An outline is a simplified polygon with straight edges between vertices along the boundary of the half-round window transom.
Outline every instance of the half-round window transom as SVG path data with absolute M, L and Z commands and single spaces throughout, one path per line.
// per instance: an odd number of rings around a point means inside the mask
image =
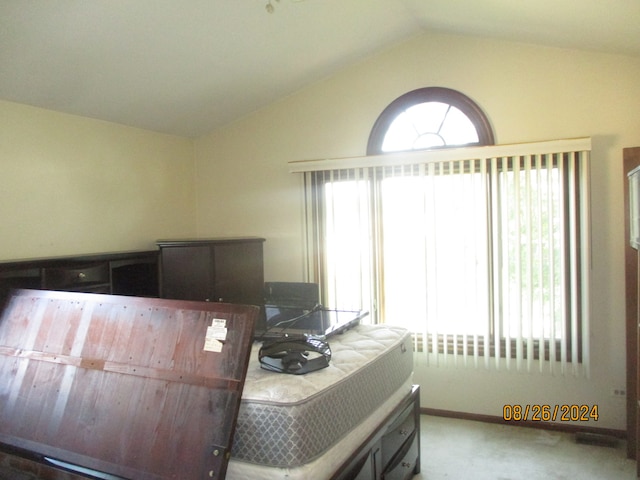
M 411 150 L 453 147 L 471 145 L 489 145 L 494 143 L 492 131 L 487 118 L 477 105 L 471 99 L 456 91 L 438 87 L 431 87 L 413 91 L 398 98 L 385 109 L 376 122 L 370 136 L 367 153 L 372 154 Z

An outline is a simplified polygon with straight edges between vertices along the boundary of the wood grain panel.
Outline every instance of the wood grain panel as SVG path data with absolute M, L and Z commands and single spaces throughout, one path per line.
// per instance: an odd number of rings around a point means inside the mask
M 250 306 L 61 292 L 22 290 L 13 293 L 0 320 L 0 441 L 14 447 L 125 478 L 145 479 L 169 479 L 224 478 L 251 345 L 258 308 Z M 221 352 L 205 351 L 204 346 L 206 332 L 214 318 L 226 320 L 228 333 Z

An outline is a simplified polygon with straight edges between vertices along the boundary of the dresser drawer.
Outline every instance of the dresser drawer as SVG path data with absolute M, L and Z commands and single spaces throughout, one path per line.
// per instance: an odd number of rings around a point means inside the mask
M 104 291 L 101 285 L 108 285 L 110 281 L 110 272 L 108 262 L 94 263 L 61 267 L 46 268 L 44 271 L 44 289 L 60 289 L 80 291 Z
M 415 430 L 409 437 L 407 441 L 403 446 L 397 457 L 384 471 L 381 478 L 384 480 L 407 480 L 413 477 L 414 473 L 416 473 L 416 468 L 419 456 L 419 444 L 417 432 Z
M 382 453 L 382 468 L 384 469 L 396 454 L 401 447 L 416 430 L 415 417 L 414 413 L 415 405 L 412 403 L 401 413 L 393 424 L 389 428 L 387 433 L 383 436 L 381 441 Z

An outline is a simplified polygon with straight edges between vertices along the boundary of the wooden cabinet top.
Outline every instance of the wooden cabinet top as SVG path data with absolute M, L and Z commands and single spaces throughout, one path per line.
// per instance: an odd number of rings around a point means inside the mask
M 159 240 L 156 242 L 159 247 L 173 247 L 197 245 L 210 245 L 230 243 L 237 243 L 264 242 L 265 238 L 255 237 L 220 237 L 216 238 L 191 238 L 179 239 Z
M 36 267 L 43 268 L 47 267 L 73 263 L 109 261 L 148 258 L 156 258 L 159 252 L 156 250 L 146 250 L 144 251 L 130 251 L 101 253 L 85 254 L 66 256 L 47 257 L 23 259 L 0 261 L 0 270 L 9 269 L 13 267 L 25 267 L 23 268 Z

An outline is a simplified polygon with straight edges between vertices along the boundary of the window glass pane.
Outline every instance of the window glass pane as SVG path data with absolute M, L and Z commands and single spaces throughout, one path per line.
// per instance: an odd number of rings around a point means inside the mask
M 389 128 L 384 138 L 382 149 L 383 152 L 388 152 L 406 150 L 411 149 L 411 146 L 415 140 L 417 134 L 409 116 L 403 112 L 397 116 Z
M 482 174 L 476 173 L 455 175 L 433 175 L 426 177 L 397 177 L 385 179 L 382 184 L 383 266 L 384 288 L 384 322 L 401 325 L 417 332 L 425 330 L 424 318 L 427 319 L 428 331 L 453 334 L 486 334 L 489 320 L 489 306 L 486 205 Z
M 427 314 L 427 300 L 426 296 L 427 282 L 425 266 L 425 223 L 422 219 L 424 214 L 424 199 L 420 177 L 397 177 L 383 180 L 382 185 L 383 264 L 384 322 L 404 326 L 414 331 L 421 331 Z
M 412 146 L 413 149 L 425 149 L 445 146 L 445 141 L 443 137 L 438 134 L 431 133 L 427 133 L 419 136 L 415 140 Z
M 447 113 L 449 106 L 448 104 L 440 102 L 425 102 L 413 106 L 407 109 L 406 112 L 415 128 L 418 135 L 421 135 L 427 133 L 438 133 Z
M 458 109 L 455 107 L 451 107 L 442 126 L 440 133 L 444 138 L 447 145 L 461 145 L 478 142 L 478 135 L 475 127 L 468 117 Z
M 560 339 L 566 319 L 564 314 L 563 259 L 564 237 L 562 211 L 562 197 L 558 168 L 543 168 L 503 172 L 500 176 L 500 187 L 504 200 L 499 211 L 503 227 L 502 238 L 504 243 L 503 254 L 503 277 L 505 324 L 505 334 Z
M 386 152 L 469 144 L 478 142 L 478 136 L 475 126 L 467 116 L 457 108 L 442 102 L 424 102 L 410 107 L 396 117 L 389 127 L 383 141 L 382 150 Z
M 358 310 L 363 309 L 371 311 L 371 271 L 370 260 L 371 256 L 369 199 L 368 194 L 369 185 L 366 180 L 329 182 L 325 184 L 325 202 L 326 216 L 325 225 L 326 269 L 329 282 L 327 286 L 327 307 L 348 310 Z

